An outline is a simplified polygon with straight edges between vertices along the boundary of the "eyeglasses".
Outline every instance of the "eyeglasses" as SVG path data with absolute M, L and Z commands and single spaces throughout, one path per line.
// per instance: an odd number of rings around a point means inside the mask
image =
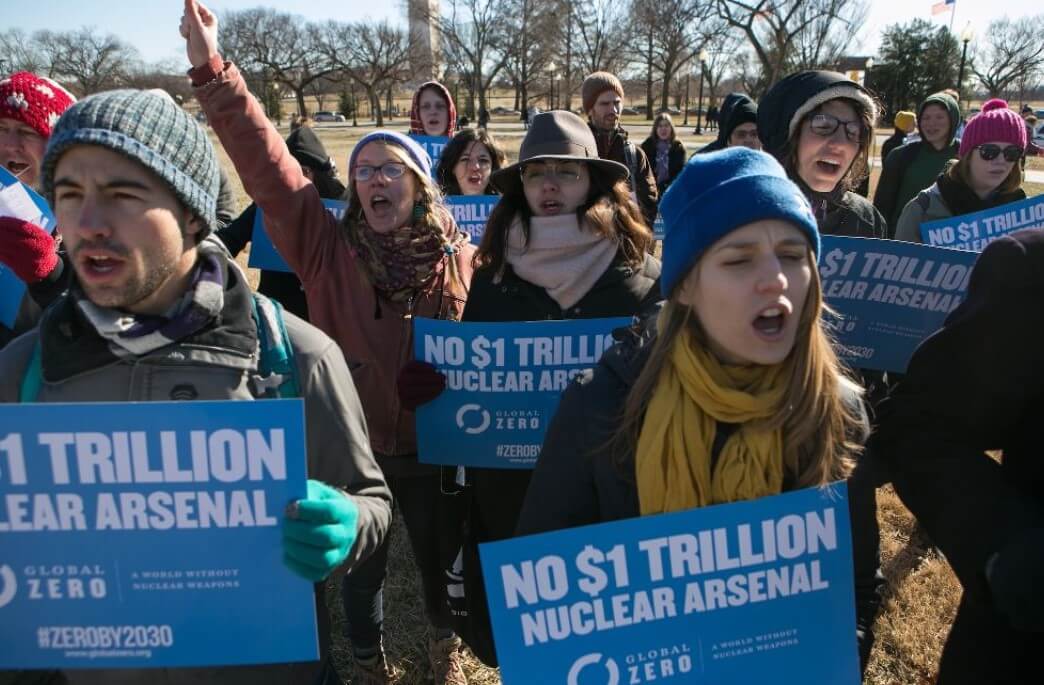
M 1004 160 L 1010 163 L 1016 162 L 1023 156 L 1023 149 L 1015 145 L 1011 145 L 1003 148 L 995 144 L 985 144 L 977 147 L 980 157 L 985 161 L 990 161 L 996 158 L 1003 153 Z
M 482 157 L 470 158 L 472 157 L 463 156 L 457 159 L 457 164 L 469 167 L 473 165 L 477 165 L 479 169 L 491 169 L 492 165 L 492 161 L 490 158 Z
M 525 185 L 536 186 L 542 184 L 548 180 L 560 185 L 572 185 L 580 180 L 580 163 L 568 163 L 560 165 L 542 164 L 522 167 L 521 172 L 522 181 Z
M 850 141 L 857 141 L 861 142 L 866 134 L 866 128 L 862 121 L 843 121 L 832 115 L 818 112 L 809 119 L 809 127 L 811 132 L 822 137 L 831 137 L 839 127 L 843 125 L 846 137 Z
M 405 164 L 397 162 L 387 162 L 380 166 L 362 165 L 356 167 L 354 171 L 354 177 L 356 181 L 365 182 L 370 180 L 376 173 L 380 172 L 386 180 L 397 180 L 403 176 L 407 168 Z

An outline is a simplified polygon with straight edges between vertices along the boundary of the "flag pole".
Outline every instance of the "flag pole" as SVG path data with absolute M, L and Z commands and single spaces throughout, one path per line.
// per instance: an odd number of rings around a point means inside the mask
M 951 14 L 951 19 L 949 29 L 952 34 L 953 31 L 953 27 L 956 10 L 956 0 L 952 3 Z

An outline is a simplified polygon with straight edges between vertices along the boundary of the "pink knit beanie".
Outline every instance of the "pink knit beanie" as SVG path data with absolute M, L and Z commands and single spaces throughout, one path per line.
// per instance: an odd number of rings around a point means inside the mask
M 1000 141 L 1015 145 L 1025 150 L 1027 143 L 1027 134 L 1025 122 L 1018 114 L 1008 108 L 1008 103 L 1001 99 L 991 99 L 984 104 L 981 112 L 968 122 L 962 135 L 959 153 L 961 157 L 982 144 Z

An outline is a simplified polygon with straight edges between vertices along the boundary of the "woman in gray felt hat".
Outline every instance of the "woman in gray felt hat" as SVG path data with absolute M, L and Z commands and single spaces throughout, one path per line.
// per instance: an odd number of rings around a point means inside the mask
M 558 110 L 535 115 L 520 150 L 520 161 L 495 172 L 490 180 L 504 194 L 490 217 L 475 260 L 476 267 L 462 319 L 466 321 L 522 321 L 631 316 L 652 309 L 660 299 L 660 262 L 646 252 L 653 239 L 627 186 L 628 170 L 624 165 L 599 158 L 594 138 L 586 122 L 568 111 Z M 513 536 L 530 477 L 530 470 L 470 468 L 469 538 L 464 549 L 464 573 L 473 651 L 486 663 L 495 663 L 476 544 Z

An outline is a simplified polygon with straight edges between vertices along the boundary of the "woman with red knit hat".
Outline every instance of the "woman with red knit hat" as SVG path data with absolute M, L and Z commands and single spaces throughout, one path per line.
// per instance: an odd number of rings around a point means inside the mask
M 0 165 L 28 187 L 36 189 L 44 152 L 53 127 L 63 112 L 76 101 L 75 97 L 54 81 L 22 70 L 0 80 Z M 54 238 L 36 225 L 13 217 L 0 217 L 0 264 L 8 267 L 24 282 L 46 291 L 39 299 L 33 291 L 34 298 L 24 297 L 12 328 L 0 324 L 0 349 L 19 334 L 31 328 L 39 318 L 40 308 L 32 299 L 51 300 L 49 284 L 62 282 L 62 270 L 57 268 L 59 262 Z
M 925 222 L 977 212 L 1024 199 L 1026 195 L 1022 188 L 1023 174 L 1019 161 L 1024 155 L 1027 143 L 1026 129 L 1020 117 L 1002 99 L 993 99 L 984 104 L 981 113 L 969 120 L 960 143 L 958 160 L 949 163 L 932 186 L 920 192 L 904 208 L 896 226 L 895 239 L 911 242 L 921 242 L 920 225 Z
M 456 128 L 457 112 L 452 98 L 447 88 L 437 81 L 430 81 L 421 85 L 414 94 L 411 105 L 410 122 L 410 134 L 417 135 L 452 137 Z

